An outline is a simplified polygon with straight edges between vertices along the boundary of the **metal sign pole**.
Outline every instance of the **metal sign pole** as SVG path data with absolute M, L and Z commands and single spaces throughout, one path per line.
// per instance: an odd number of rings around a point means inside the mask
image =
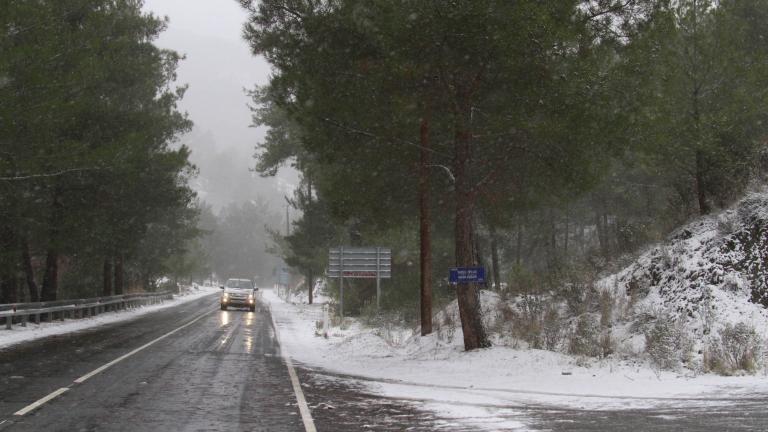
M 343 282 L 344 260 L 344 247 L 340 245 L 339 252 L 339 260 L 340 264 L 339 275 L 340 299 L 340 315 L 343 320 L 344 314 L 344 299 Z
M 380 309 L 380 291 L 381 269 L 381 248 L 377 246 L 376 251 L 376 257 L 377 255 L 376 262 L 376 301 L 377 313 Z

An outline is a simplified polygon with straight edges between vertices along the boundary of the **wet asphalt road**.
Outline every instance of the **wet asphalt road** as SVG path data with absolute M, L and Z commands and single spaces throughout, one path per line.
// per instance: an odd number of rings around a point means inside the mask
M 268 311 L 261 307 L 254 313 L 243 310 L 218 311 L 217 296 L 211 296 L 146 315 L 133 320 L 66 335 L 50 337 L 0 350 L 0 432 L 13 431 L 238 431 L 275 432 L 304 430 L 286 366 L 281 357 Z M 695 406 L 616 411 L 569 410 L 525 404 L 517 398 L 506 407 L 486 407 L 496 417 L 522 423 L 535 430 L 562 431 L 658 431 L 681 430 L 704 431 L 768 431 L 768 397 L 756 395 L 753 399 L 710 407 Z M 373 383 L 297 365 L 297 373 L 318 431 L 346 432 L 367 431 L 473 431 L 477 429 L 451 419 L 439 418 L 422 407 L 426 404 L 440 401 L 399 400 L 380 397 L 366 388 Z M 193 323 L 79 384 L 72 383 L 75 379 L 195 319 Z M 66 392 L 25 416 L 13 416 L 15 412 L 59 388 L 69 388 Z M 481 406 L 474 423 L 485 423 L 485 430 L 512 430 L 504 424 L 486 423 Z
M 281 357 L 268 311 L 261 307 L 254 313 L 243 310 L 219 311 L 216 295 L 143 316 L 138 319 L 71 334 L 42 339 L 0 351 L 0 431 L 270 431 L 304 431 L 286 366 Z M 423 431 L 434 430 L 430 416 L 406 402 L 378 400 L 358 386 L 316 379 L 312 372 L 297 368 L 318 431 L 404 430 Z M 72 384 L 75 379 L 199 317 L 199 320 L 79 384 Z M 70 388 L 67 392 L 24 416 L 13 416 L 15 412 L 60 388 Z

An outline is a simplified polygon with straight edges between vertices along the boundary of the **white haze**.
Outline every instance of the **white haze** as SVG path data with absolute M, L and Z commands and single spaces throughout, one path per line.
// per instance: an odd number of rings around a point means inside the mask
M 178 70 L 178 85 L 188 84 L 189 88 L 180 105 L 181 111 L 187 111 L 196 128 L 181 140 L 193 150 L 191 158 L 201 171 L 194 185 L 203 200 L 219 209 L 230 203 L 263 198 L 276 210 L 284 205 L 283 195 L 289 195 L 297 180 L 295 172 L 283 170 L 277 179 L 264 179 L 248 171 L 254 164 L 253 157 L 254 147 L 264 136 L 263 129 L 250 128 L 251 116 L 247 106 L 249 100 L 244 90 L 268 83 L 270 68 L 264 59 L 254 57 L 240 34 L 247 15 L 235 0 L 146 0 L 144 9 L 162 17 L 167 16 L 170 20 L 169 26 L 157 42 L 160 47 L 172 49 L 186 56 Z

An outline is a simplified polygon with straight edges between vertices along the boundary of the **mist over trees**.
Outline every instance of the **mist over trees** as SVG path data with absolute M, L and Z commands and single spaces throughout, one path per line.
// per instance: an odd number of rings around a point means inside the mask
M 269 237 L 266 226 L 280 225 L 281 219 L 268 208 L 284 205 L 284 192 L 263 179 L 259 188 L 242 160 L 250 157 L 250 151 L 218 150 L 211 135 L 192 133 L 192 122 L 177 107 L 187 87 L 174 85 L 181 56 L 174 51 L 158 48 L 155 43 L 168 21 L 142 11 L 143 1 L 70 0 L 33 2 L 7 1 L 0 6 L 0 164 L 0 303 L 120 294 L 130 291 L 153 290 L 164 280 L 186 283 L 211 277 L 246 276 L 269 280 L 278 260 L 266 252 Z M 194 158 L 184 141 L 193 145 L 199 153 Z
M 195 195 L 187 183 L 196 171 L 188 161 L 189 151 L 185 146 L 174 144 L 176 137 L 190 128 L 191 122 L 175 108 L 185 89 L 172 87 L 179 56 L 173 51 L 158 49 L 152 42 L 167 24 L 163 20 L 140 11 L 141 1 L 74 0 L 33 2 L 5 1 L 0 8 L 0 27 L 4 33 L 0 41 L 0 234 L 0 284 L 3 302 L 50 300 L 64 297 L 119 294 L 135 288 L 152 289 L 155 278 L 165 273 L 164 258 L 183 251 L 185 243 L 197 235 Z
M 203 208 L 202 218 L 206 223 L 200 226 L 205 233 L 201 241 L 204 249 L 208 255 L 209 271 L 221 280 L 240 277 L 254 279 L 258 286 L 273 281 L 273 273 L 279 262 L 279 257 L 267 251 L 271 244 L 270 227 L 280 226 L 283 219 L 282 215 L 276 212 L 264 201 L 231 202 L 216 215 L 210 207 Z
M 238 147 L 220 143 L 211 131 L 201 131 L 194 128 L 182 138 L 192 151 L 190 159 L 198 169 L 198 174 L 191 182 L 200 200 L 211 205 L 217 212 L 231 203 L 239 203 L 249 201 L 265 201 L 274 211 L 285 207 L 285 196 L 289 195 L 294 186 L 289 183 L 291 175 L 278 178 L 263 178 L 248 168 L 252 166 L 250 162 L 254 149 L 249 145 Z
M 649 0 L 623 1 L 346 1 L 240 0 L 250 15 L 244 34 L 256 54 L 264 55 L 275 69 L 269 86 L 254 90 L 254 123 L 272 128 L 257 153 L 257 170 L 268 176 L 290 163 L 303 174 L 296 204 L 305 214 L 283 252 L 305 275 L 317 272 L 326 247 L 341 244 L 384 245 L 396 251 L 393 273 L 401 274 L 386 292 L 385 306 L 391 310 L 414 311 L 421 302 L 422 333 L 428 332 L 432 283 L 437 297 L 457 297 L 467 350 L 489 345 L 480 321 L 478 285 L 458 285 L 454 295 L 444 283 L 448 265 L 490 267 L 493 286 L 510 285 L 515 292 L 560 294 L 565 281 L 587 281 L 616 263 L 618 258 L 656 240 L 692 216 L 708 213 L 734 201 L 760 171 L 768 129 L 768 22 L 766 1 Z M 360 282 L 352 292 L 361 308 L 370 300 L 370 291 Z M 333 227 L 320 236 L 309 218 Z

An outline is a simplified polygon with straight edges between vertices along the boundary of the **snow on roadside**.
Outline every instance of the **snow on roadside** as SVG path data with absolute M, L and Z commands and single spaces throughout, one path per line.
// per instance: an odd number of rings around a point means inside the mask
M 543 350 L 524 350 L 501 346 L 465 353 L 461 346 L 461 328 L 457 329 L 452 343 L 445 343 L 433 335 L 421 337 L 408 331 L 385 331 L 363 327 L 354 321 L 345 329 L 332 327 L 328 339 L 317 336 L 317 323 L 323 319 L 322 305 L 287 304 L 271 290 L 265 290 L 262 297 L 269 305 L 282 343 L 295 362 L 341 374 L 363 377 L 372 390 L 387 396 L 422 402 L 425 408 L 439 412 L 441 417 L 460 420 L 481 427 L 506 430 L 523 428 L 525 417 L 516 417 L 515 408 L 532 403 L 574 408 L 603 409 L 627 409 L 679 405 L 691 406 L 724 403 L 730 398 L 768 392 L 768 380 L 763 376 L 724 377 L 711 375 L 688 376 L 670 372 L 657 372 L 640 363 L 613 359 L 580 361 L 571 356 Z
M 615 298 L 624 300 L 623 323 L 615 328 L 613 335 L 618 341 L 629 341 L 639 352 L 645 348 L 643 333 L 658 320 L 669 320 L 679 325 L 693 347 L 688 367 L 702 369 L 705 353 L 718 344 L 721 330 L 727 326 L 742 323 L 754 329 L 763 340 L 768 340 L 768 280 L 765 276 L 768 271 L 768 262 L 765 251 L 768 246 L 768 191 L 750 192 L 734 205 L 717 213 L 697 218 L 675 230 L 666 241 L 650 247 L 633 262 L 622 270 L 596 282 L 597 290 L 610 292 Z
M 174 298 L 155 305 L 144 306 L 128 311 L 106 312 L 94 317 L 72 320 L 49 322 L 44 322 L 39 325 L 31 322 L 26 327 L 16 324 L 8 331 L 4 326 L 0 327 L 0 349 L 6 348 L 12 345 L 45 337 L 69 333 L 133 319 L 139 316 L 182 304 L 218 292 L 219 288 L 199 286 L 197 290 L 188 291 L 180 295 L 174 295 Z

